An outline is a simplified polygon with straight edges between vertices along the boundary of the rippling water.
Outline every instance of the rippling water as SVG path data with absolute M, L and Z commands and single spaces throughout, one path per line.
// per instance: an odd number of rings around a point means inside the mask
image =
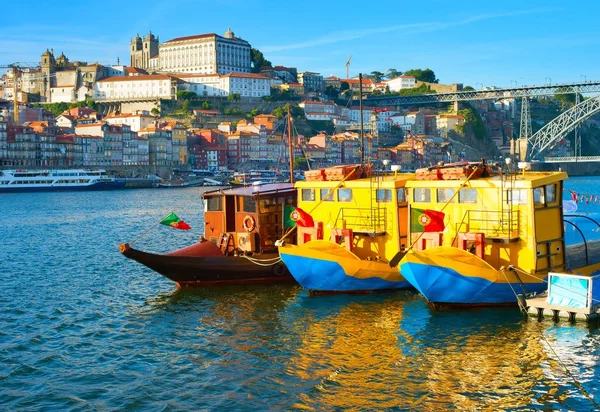
M 119 254 L 118 243 L 132 240 L 150 229 L 135 245 L 157 253 L 188 244 L 201 234 L 203 223 L 198 189 L 154 190 L 108 192 L 17 194 L 0 194 L 0 349 L 0 409 L 15 410 L 162 410 L 282 410 L 383 409 L 414 410 L 547 409 L 592 410 L 594 406 L 583 391 L 600 401 L 600 385 L 595 377 L 600 373 L 600 332 L 585 325 L 523 319 L 516 309 L 488 309 L 473 311 L 432 311 L 418 294 L 408 291 L 360 296 L 309 296 L 298 286 L 257 286 L 178 290 L 173 283 Z M 152 226 L 172 210 L 193 227 L 187 232 Z M 587 193 L 600 193 L 600 178 L 579 178 L 570 180 L 567 187 Z

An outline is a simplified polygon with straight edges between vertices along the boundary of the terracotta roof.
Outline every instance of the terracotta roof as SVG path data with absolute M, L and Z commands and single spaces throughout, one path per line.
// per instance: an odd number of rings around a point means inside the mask
M 222 77 L 226 77 L 247 78 L 253 78 L 260 79 L 269 80 L 268 78 L 259 74 L 255 73 L 254 73 L 233 72 L 232 72 L 222 76 Z
M 164 80 L 169 80 L 172 78 L 167 75 L 141 75 L 139 76 L 115 76 L 100 80 L 97 82 L 108 82 L 129 81 L 141 81 Z
M 105 122 L 101 122 L 101 123 L 81 124 L 79 124 L 75 126 L 76 128 L 87 127 L 96 127 L 101 126 L 106 123 Z
M 182 41 L 197 39 L 214 37 L 218 36 L 214 33 L 210 33 L 206 34 L 188 36 L 185 36 L 172 39 L 165 42 L 166 43 Z
M 144 70 L 140 68 L 129 66 L 125 66 L 125 68 L 124 68 L 127 73 L 139 73 L 146 74 L 148 73 Z

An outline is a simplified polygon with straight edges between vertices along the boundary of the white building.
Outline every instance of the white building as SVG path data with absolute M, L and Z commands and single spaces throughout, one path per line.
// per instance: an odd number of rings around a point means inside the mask
M 110 124 L 121 124 L 128 125 L 131 129 L 131 131 L 137 132 L 140 130 L 145 129 L 155 121 L 154 117 L 150 115 L 147 111 L 136 111 L 135 113 L 111 114 L 105 116 L 103 120 Z
M 402 89 L 414 88 L 416 84 L 415 77 L 402 75 L 393 79 L 385 80 L 383 83 L 388 86 L 391 92 L 396 92 Z
M 224 75 L 215 74 L 211 75 L 190 75 L 182 74 L 174 75 L 182 81 L 178 86 L 180 90 L 185 90 L 192 91 L 201 96 L 228 96 L 231 94 L 238 94 L 242 97 L 261 97 L 270 95 L 270 79 L 258 74 L 252 73 L 245 73 L 234 72 Z
M 181 37 L 162 43 L 159 47 L 158 61 L 149 61 L 149 68 L 159 70 L 163 72 L 184 73 L 201 73 L 206 74 L 219 73 L 223 74 L 231 72 L 250 72 L 251 66 L 251 45 L 246 41 L 236 37 L 229 28 L 223 37 L 213 33 Z
M 320 120 L 331 121 L 339 119 L 340 117 L 339 111 L 335 103 L 327 101 L 323 102 L 319 101 L 304 101 L 298 104 L 305 112 L 305 116 L 307 120 Z
M 142 98 L 161 98 L 170 99 L 175 98 L 178 80 L 168 75 L 142 75 L 138 76 L 124 76 L 112 77 L 97 81 L 95 85 L 93 97 L 96 100 L 129 99 Z

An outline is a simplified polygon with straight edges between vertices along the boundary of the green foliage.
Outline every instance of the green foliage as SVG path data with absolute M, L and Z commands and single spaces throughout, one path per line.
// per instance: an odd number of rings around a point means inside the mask
M 308 160 L 306 158 L 302 157 L 299 157 L 294 159 L 294 170 L 309 170 Z
M 198 96 L 197 95 L 195 92 L 183 90 L 179 90 L 178 92 L 177 90 L 176 96 L 179 101 L 181 99 L 186 100 L 192 99 Z
M 184 100 L 183 104 L 182 105 L 182 109 L 185 114 L 187 114 L 189 111 L 189 104 L 190 104 L 188 100 Z
M 417 80 L 425 82 L 433 83 L 437 83 L 440 81 L 435 77 L 435 73 L 430 69 L 428 68 L 423 70 L 421 69 L 412 69 L 405 72 L 404 75 L 409 76 L 413 76 Z
M 392 79 L 398 77 L 402 75 L 402 72 L 395 69 L 389 69 L 386 75 L 387 77 L 387 79 Z
M 310 127 L 313 133 L 324 131 L 328 134 L 331 135 L 335 133 L 335 126 L 333 122 L 332 121 L 318 120 L 307 120 L 307 123 Z
M 211 106 L 209 102 L 207 101 L 203 101 L 201 104 L 201 109 L 207 110 L 211 108 Z
M 272 112 L 272 114 L 278 118 L 282 118 L 286 116 L 287 116 L 288 109 L 289 107 L 292 117 L 297 118 L 304 118 L 305 114 L 303 109 L 298 106 L 293 106 L 289 104 L 285 105 L 286 106 L 275 108 Z
M 260 113 L 261 112 L 257 109 L 252 109 L 249 113 L 249 115 L 253 117 L 259 115 Z
M 331 99 L 335 99 L 337 98 L 339 94 L 339 90 L 334 87 L 330 85 L 328 85 L 325 90 L 324 93 L 326 95 Z
M 233 102 L 238 102 L 241 98 L 240 94 L 236 93 L 232 93 L 228 95 L 228 101 Z
M 474 88 L 470 86 L 467 86 L 463 88 L 463 91 L 475 91 L 475 89 Z
M 273 67 L 270 61 L 266 60 L 262 52 L 257 49 L 251 48 L 251 71 L 254 73 L 259 73 L 262 67 Z
M 475 137 L 479 140 L 483 140 L 486 136 L 486 132 L 485 127 L 478 112 L 469 104 L 466 102 L 464 102 L 465 109 L 458 111 L 458 114 L 462 116 L 466 121 L 461 125 L 457 125 L 457 128 L 460 133 L 464 135 L 468 128 L 470 129 Z
M 393 95 L 407 96 L 411 95 L 428 94 L 436 93 L 432 91 L 430 87 L 425 84 L 420 84 L 418 87 L 406 89 L 402 89 L 396 92 L 389 92 L 389 87 L 386 87 L 386 94 Z
M 152 108 L 151 112 L 150 112 L 152 116 L 159 117 L 160 115 L 160 111 L 156 108 Z
M 347 90 L 350 88 L 349 83 L 347 82 L 341 82 L 340 90 L 342 91 Z
M 296 101 L 300 100 L 300 98 L 293 90 L 289 89 L 287 90 L 271 89 L 271 95 L 269 100 L 266 101 Z M 267 97 L 269 96 L 264 96 Z
M 564 92 L 560 94 L 555 94 L 554 99 L 560 103 L 562 111 L 563 110 L 573 107 L 576 103 L 576 94 L 572 93 L 564 94 L 566 92 L 572 91 L 572 88 L 569 87 L 559 88 L 558 91 Z M 580 93 L 580 101 L 584 100 Z
M 382 81 L 383 77 L 383 73 L 378 71 L 372 71 L 369 77 L 374 81 L 378 83 Z

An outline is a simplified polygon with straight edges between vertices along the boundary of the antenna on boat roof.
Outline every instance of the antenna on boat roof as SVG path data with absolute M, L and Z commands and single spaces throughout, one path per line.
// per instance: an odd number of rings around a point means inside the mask
M 363 118 L 363 109 L 362 86 L 362 73 L 359 73 L 359 106 L 360 128 L 360 146 L 361 170 L 365 171 L 364 170 L 365 163 L 364 154 L 364 141 Z

